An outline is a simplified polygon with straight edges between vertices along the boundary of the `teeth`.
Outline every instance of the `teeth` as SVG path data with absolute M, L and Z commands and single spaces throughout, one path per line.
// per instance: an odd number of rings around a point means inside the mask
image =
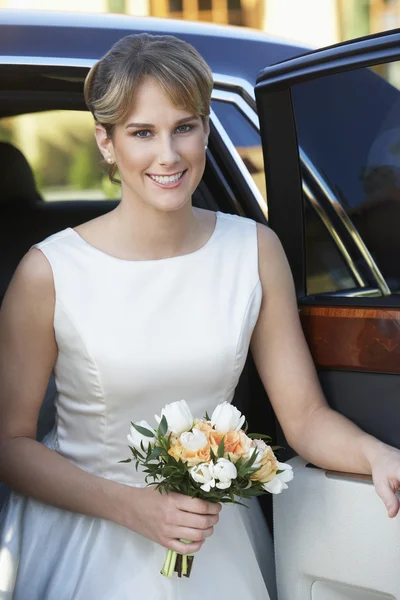
M 152 179 L 157 182 L 162 184 L 166 184 L 176 182 L 182 177 L 183 173 L 183 172 L 178 173 L 172 176 L 161 176 L 149 175 L 151 179 Z

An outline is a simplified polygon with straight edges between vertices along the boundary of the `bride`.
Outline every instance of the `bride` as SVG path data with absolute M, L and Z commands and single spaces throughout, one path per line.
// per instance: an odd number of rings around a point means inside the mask
M 0 600 L 129 600 L 133 598 L 198 600 L 219 598 L 268 599 L 274 583 L 261 575 L 266 562 L 271 560 L 267 537 L 256 543 L 254 533 L 264 526 L 256 502 L 246 514 L 238 506 L 220 506 L 174 493 L 165 496 L 144 485 L 143 474 L 118 461 L 126 458 L 129 421 L 152 420 L 165 404 L 185 398 L 195 415 L 211 414 L 218 402 L 231 401 L 249 349 L 290 445 L 305 458 L 324 468 L 372 474 L 376 487 L 392 518 L 400 508 L 395 494 L 400 480 L 400 453 L 372 438 L 326 405 L 300 326 L 290 271 L 280 243 L 272 231 L 248 219 L 193 208 L 191 198 L 203 175 L 208 134 L 212 76 L 209 68 L 193 47 L 175 37 L 140 34 L 121 39 L 91 70 L 85 83 L 85 99 L 95 119 L 95 136 L 112 180 L 118 170 L 123 196 L 116 210 L 73 229 L 67 228 L 38 243 L 21 261 L 4 299 L 0 320 L 0 393 L 1 479 L 14 489 L 1 517 Z M 35 441 L 38 413 L 52 371 L 57 382 L 57 424 L 42 444 Z M 166 548 L 197 555 L 190 579 L 166 579 L 159 574 Z M 194 541 L 183 545 L 181 538 Z

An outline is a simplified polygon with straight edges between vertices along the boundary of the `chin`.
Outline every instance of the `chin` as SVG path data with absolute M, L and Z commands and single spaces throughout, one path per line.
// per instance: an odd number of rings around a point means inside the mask
M 176 201 L 170 200 L 172 201 L 165 200 L 161 202 L 155 202 L 153 201 L 149 203 L 153 208 L 159 211 L 164 212 L 174 212 L 180 210 L 190 201 L 190 197 L 182 201 Z

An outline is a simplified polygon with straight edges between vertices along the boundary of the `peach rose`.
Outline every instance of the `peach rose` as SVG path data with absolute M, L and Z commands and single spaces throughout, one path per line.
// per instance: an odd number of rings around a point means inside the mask
M 194 428 L 198 429 L 206 435 L 207 439 L 209 439 L 209 432 L 214 431 L 212 426 L 211 423 L 203 419 L 199 419 L 194 421 Z
M 220 432 L 212 430 L 209 434 L 209 441 L 214 453 L 217 454 L 219 444 L 221 443 L 222 438 L 224 438 L 224 458 L 229 458 L 235 463 L 240 457 L 248 453 L 251 441 L 242 430 L 237 431 L 233 430 L 228 431 L 225 435 Z
M 275 476 L 276 472 L 278 469 L 278 462 L 270 446 L 266 446 L 266 448 L 260 460 L 256 460 L 254 464 L 255 467 L 260 467 L 249 478 L 254 481 L 259 481 L 265 483 L 271 481 Z
M 183 448 L 182 452 L 180 457 L 183 462 L 187 462 L 188 466 L 193 466 L 197 465 L 201 463 L 208 462 L 210 461 L 210 448 L 208 444 L 196 451 L 187 448 Z
M 182 453 L 184 449 L 178 437 L 173 439 L 171 438 L 170 442 L 170 446 L 168 450 L 168 454 L 174 458 L 178 462 L 182 455 Z
M 179 459 L 186 463 L 190 466 L 194 466 L 201 463 L 210 461 L 210 450 L 208 442 L 200 448 L 194 449 L 189 447 L 185 447 L 180 438 L 180 437 L 172 435 L 170 439 L 170 447 L 167 453 L 178 461 Z M 197 425 L 195 429 L 200 429 Z

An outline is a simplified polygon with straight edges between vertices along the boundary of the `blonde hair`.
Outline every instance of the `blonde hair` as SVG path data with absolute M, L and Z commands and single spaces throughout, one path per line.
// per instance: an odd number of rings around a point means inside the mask
M 210 68 L 194 47 L 174 36 L 142 33 L 127 36 L 118 41 L 90 70 L 84 83 L 84 95 L 86 104 L 98 124 L 104 126 L 108 136 L 112 136 L 114 126 L 124 121 L 129 115 L 135 95 L 135 90 L 146 76 L 155 79 L 174 106 L 202 117 L 203 123 L 209 114 L 213 80 Z M 120 183 L 114 177 L 117 169 L 116 164 L 108 165 L 104 163 L 108 170 L 111 181 Z

